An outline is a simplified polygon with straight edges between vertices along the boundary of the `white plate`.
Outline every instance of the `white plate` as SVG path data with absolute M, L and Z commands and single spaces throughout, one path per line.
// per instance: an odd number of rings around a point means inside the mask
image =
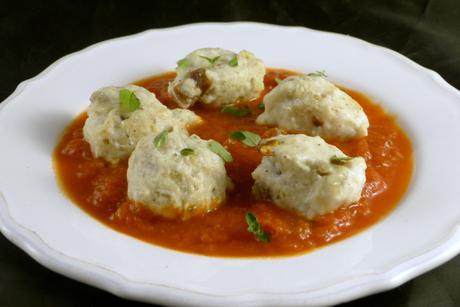
M 249 23 L 199 24 L 168 29 L 154 30 L 98 44 L 61 59 L 38 76 L 21 84 L 0 107 L 0 192 L 0 209 L 1 229 L 4 235 L 46 267 L 70 277 L 106 290 L 120 296 L 143 301 L 179 305 L 299 305 L 306 306 L 338 303 L 394 287 L 452 258 L 460 251 L 460 207 L 458 197 L 460 110 L 460 93 L 444 81 L 439 75 L 420 66 L 395 52 L 347 36 L 304 29 Z M 148 244 L 112 230 L 90 217 L 65 197 L 57 186 L 52 167 L 51 154 L 57 138 L 67 123 L 87 106 L 90 93 L 101 86 L 123 84 L 154 74 L 173 69 L 176 61 L 192 50 L 209 46 L 217 46 L 233 50 L 248 49 L 264 60 L 267 65 L 306 72 L 325 69 L 333 81 L 369 95 L 397 116 L 413 143 L 416 161 L 416 170 L 409 190 L 396 210 L 383 220 L 362 233 L 340 242 L 301 256 L 275 259 L 222 259 L 181 253 Z

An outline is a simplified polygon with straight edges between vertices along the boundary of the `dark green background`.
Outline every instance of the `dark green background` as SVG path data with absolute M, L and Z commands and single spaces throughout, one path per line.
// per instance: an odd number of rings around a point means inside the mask
M 103 40 L 134 33 L 151 28 L 158 28 L 203 21 L 254 21 L 287 25 L 305 26 L 311 28 L 348 34 L 396 50 L 422 65 L 438 72 L 453 86 L 460 88 L 460 0 L 362 1 L 242 1 L 169 1 L 135 1 L 71 2 L 63 1 L 10 1 L 0 4 L 0 67 L 2 71 L 0 86 L 0 101 L 4 100 L 20 82 L 36 75 L 62 56 Z M 131 302 L 58 275 L 42 267 L 0 235 L 0 306 L 142 306 L 143 304 Z M 460 306 L 460 257 L 456 257 L 444 265 L 393 290 L 349 303 L 345 306 Z

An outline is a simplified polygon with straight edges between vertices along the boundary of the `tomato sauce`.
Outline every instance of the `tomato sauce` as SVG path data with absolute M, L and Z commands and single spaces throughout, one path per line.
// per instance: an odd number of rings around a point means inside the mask
M 395 118 L 385 113 L 382 108 L 360 93 L 347 89 L 343 89 L 362 106 L 370 121 L 369 133 L 367 137 L 344 142 L 331 142 L 350 156 L 363 156 L 367 161 L 366 181 L 360 201 L 309 221 L 292 212 L 277 207 L 270 202 L 257 200 L 250 194 L 253 183 L 251 173 L 261 161 L 261 153 L 229 138 L 230 132 L 245 130 L 254 132 L 266 137 L 273 134 L 274 128 L 256 125 L 255 118 L 263 111 L 259 106 L 263 96 L 275 86 L 277 77 L 281 79 L 296 73 L 278 69 L 269 69 L 265 77 L 265 90 L 259 99 L 244 104 L 253 112 L 247 117 L 238 117 L 198 105 L 191 107 L 205 121 L 189 130 L 204 139 L 213 139 L 219 141 L 231 152 L 234 161 L 226 164 L 226 169 L 235 186 L 234 190 L 228 193 L 228 200 L 219 208 L 212 212 L 185 220 L 168 220 L 154 215 L 147 210 L 127 199 L 127 161 L 122 161 L 115 167 L 101 159 L 93 158 L 89 145 L 83 138 L 82 128 L 87 117 L 85 113 L 77 117 L 65 130 L 55 149 L 53 156 L 57 177 L 66 195 L 93 217 L 114 229 L 150 243 L 176 250 L 212 256 L 229 257 L 281 256 L 299 254 L 346 238 L 377 222 L 394 209 L 408 187 L 413 169 L 412 147 L 409 139 L 397 124 Z M 160 101 L 169 107 L 177 107 L 167 93 L 168 83 L 175 77 L 173 72 L 136 82 L 154 93 Z M 264 230 L 270 235 L 271 241 L 267 243 L 257 241 L 252 233 L 248 233 L 245 215 L 249 210 L 255 214 Z

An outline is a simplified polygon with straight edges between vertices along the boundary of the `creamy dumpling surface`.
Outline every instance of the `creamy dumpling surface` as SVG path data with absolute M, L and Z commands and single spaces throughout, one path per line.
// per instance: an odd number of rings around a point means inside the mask
M 251 175 L 255 181 L 253 191 L 257 198 L 270 200 L 279 207 L 293 210 L 309 219 L 331 211 L 343 205 L 347 205 L 359 200 L 366 178 L 365 174 L 366 166 L 365 160 L 361 157 L 349 158 L 337 147 L 327 144 L 321 137 L 311 137 L 301 134 L 294 135 L 281 135 L 264 140 L 261 149 L 263 156 L 262 162 Z
M 310 74 L 312 75 L 291 76 L 282 81 L 265 96 L 263 100 L 265 111 L 257 117 L 256 123 L 263 125 L 275 125 L 280 128 L 299 133 L 304 133 L 311 136 L 320 136 L 326 139 L 339 139 L 343 140 L 366 136 L 369 125 L 368 119 L 361 106 L 347 94 L 320 74 Z
M 178 61 L 178 65 L 176 69 L 177 76 L 170 84 L 168 88 L 169 93 L 180 107 L 187 108 L 199 101 L 205 104 L 210 104 L 214 106 L 220 106 L 229 104 L 233 104 L 240 101 L 248 101 L 258 97 L 264 88 L 264 82 L 265 68 L 264 63 L 250 52 L 245 50 L 235 53 L 231 51 L 218 48 L 204 48 L 193 51 L 184 58 Z
M 227 175 L 223 160 L 220 156 L 209 149 L 209 141 L 202 140 L 196 135 L 188 136 L 176 130 L 163 135 L 163 140 L 159 142 L 158 135 L 145 137 L 140 140 L 130 158 L 127 174 L 128 182 L 128 195 L 129 199 L 139 202 L 155 213 L 170 218 L 177 217 L 188 218 L 195 215 L 208 212 L 218 207 L 226 198 L 226 190 L 232 187 L 231 182 Z

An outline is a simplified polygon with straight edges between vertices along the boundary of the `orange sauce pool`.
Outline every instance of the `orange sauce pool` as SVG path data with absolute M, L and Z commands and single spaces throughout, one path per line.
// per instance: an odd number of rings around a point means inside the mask
M 366 181 L 360 201 L 309 221 L 291 212 L 278 208 L 269 202 L 256 200 L 250 193 L 253 182 L 251 174 L 262 158 L 259 152 L 229 138 L 231 131 L 248 130 L 267 137 L 271 132 L 270 127 L 255 125 L 255 119 L 262 111 L 258 106 L 264 95 L 276 85 L 276 78 L 282 79 L 295 73 L 278 69 L 269 69 L 265 77 L 265 90 L 259 99 L 245 104 L 253 110 L 250 116 L 240 118 L 196 105 L 190 108 L 203 118 L 204 123 L 189 130 L 204 139 L 214 139 L 222 143 L 232 154 L 234 161 L 226 164 L 227 171 L 235 185 L 234 191 L 229 192 L 227 202 L 216 211 L 186 220 L 167 220 L 156 216 L 127 200 L 126 160 L 115 167 L 100 159 L 93 158 L 88 143 L 83 139 L 82 128 L 87 117 L 85 113 L 77 117 L 65 130 L 53 154 L 55 170 L 62 188 L 71 200 L 96 219 L 116 230 L 153 244 L 181 251 L 223 257 L 286 256 L 305 252 L 348 237 L 377 222 L 394 209 L 408 187 L 413 169 L 413 160 L 411 143 L 406 135 L 397 124 L 395 118 L 385 113 L 383 109 L 363 95 L 351 90 L 343 89 L 361 104 L 370 121 L 369 133 L 367 137 L 345 142 L 332 142 L 350 156 L 363 156 L 367 161 Z M 167 93 L 167 85 L 174 77 L 175 73 L 165 73 L 136 83 L 155 93 L 158 99 L 169 107 L 177 107 Z M 262 227 L 271 237 L 271 243 L 258 242 L 247 230 L 245 215 L 249 210 L 257 216 Z

